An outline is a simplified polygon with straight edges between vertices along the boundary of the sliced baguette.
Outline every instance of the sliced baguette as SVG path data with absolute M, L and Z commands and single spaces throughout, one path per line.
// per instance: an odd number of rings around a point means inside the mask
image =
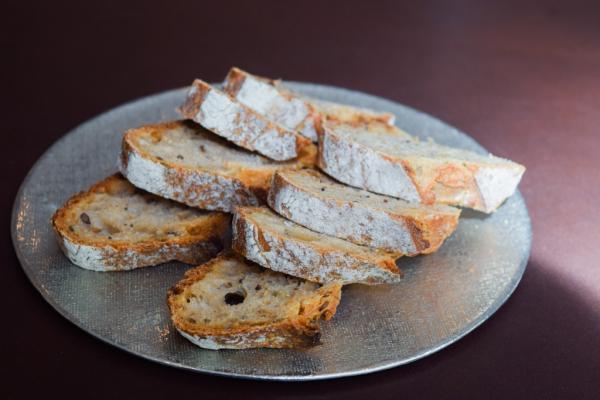
M 378 120 L 393 125 L 395 118 L 393 114 L 376 112 L 372 110 L 320 100 L 314 99 L 299 95 L 285 87 L 280 80 L 275 80 L 253 75 L 233 66 L 229 72 L 223 84 L 224 90 L 241 103 L 259 113 L 274 121 L 288 129 L 297 131 L 314 142 L 316 142 L 321 128 L 321 121 L 325 119 L 354 123 Z
M 56 211 L 52 219 L 53 226 L 60 246 L 71 262 L 83 268 L 98 271 L 120 271 L 159 264 L 173 260 L 191 264 L 196 264 L 211 258 L 220 251 L 230 228 L 230 216 L 224 213 L 195 210 L 141 191 L 133 186 L 120 175 L 113 175 L 94 185 L 88 191 L 80 193 L 67 201 L 65 205 Z
M 265 200 L 273 173 L 278 170 L 292 170 L 314 165 L 316 152 L 308 153 L 294 161 L 288 162 L 275 162 L 259 155 L 240 149 L 196 124 L 188 121 L 177 121 L 159 124 L 143 126 L 126 132 L 123 139 L 119 167 L 124 176 L 136 186 L 154 194 L 186 204 L 190 206 L 209 210 L 232 211 L 235 205 L 259 205 Z
M 169 290 L 167 300 L 173 322 L 177 330 L 194 344 L 207 349 L 240 349 L 261 347 L 276 348 L 304 347 L 319 343 L 320 331 L 317 323 L 319 319 L 329 320 L 335 313 L 341 297 L 341 286 L 337 284 L 321 285 L 265 269 L 234 254 L 226 253 L 198 267 L 186 272 L 184 279 Z
M 241 103 L 262 115 L 288 129 L 297 131 L 312 141 L 317 142 L 317 133 L 320 122 L 320 116 L 311 103 L 281 86 L 278 81 L 257 76 L 248 73 L 234 66 L 229 72 L 223 84 L 223 90 L 229 94 Z
M 407 255 L 424 254 L 436 251 L 447 237 L 457 228 L 460 209 L 442 205 L 432 206 L 410 203 L 402 200 L 376 194 L 337 183 L 319 172 L 306 170 L 275 173 L 267 202 L 271 208 L 281 215 L 314 231 L 344 239 L 357 244 L 378 248 Z
M 239 207 L 234 211 L 232 249 L 249 259 L 267 268 L 294 276 L 321 283 L 336 282 L 342 284 L 359 283 L 370 284 L 391 283 L 399 281 L 403 275 L 394 262 L 399 255 L 358 245 L 333 237 L 314 232 L 281 217 L 264 207 Z
M 438 203 L 466 207 L 489 213 L 494 211 L 509 197 L 513 194 L 525 170 L 523 166 L 508 160 L 490 155 L 485 156 L 468 151 L 440 145 L 430 141 L 420 141 L 394 127 L 379 123 L 356 125 L 330 122 L 324 125 L 324 131 L 319 140 L 319 165 L 321 169 L 334 178 L 344 183 L 371 191 L 396 197 L 412 202 L 420 202 L 426 204 Z
M 271 121 L 238 101 L 226 93 L 212 87 L 207 83 L 197 79 L 192 84 L 185 101 L 179 112 L 186 118 L 192 119 L 207 129 L 248 150 L 255 151 L 273 160 L 282 161 L 288 160 L 298 157 L 309 147 L 314 147 L 311 141 L 295 132 Z
M 320 114 L 322 123 L 328 121 L 332 121 L 340 123 L 355 124 L 362 124 L 375 121 L 381 122 L 387 125 L 393 126 L 395 122 L 395 115 L 390 113 L 376 111 L 370 109 L 316 99 L 310 99 L 311 104 L 315 107 L 316 111 Z M 318 126 L 322 128 L 322 124 Z

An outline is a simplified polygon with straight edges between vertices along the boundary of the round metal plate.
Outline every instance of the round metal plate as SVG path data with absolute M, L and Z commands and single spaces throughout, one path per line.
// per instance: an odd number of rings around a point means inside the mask
M 122 133 L 133 126 L 178 118 L 174 110 L 183 99 L 185 89 L 178 89 L 131 102 L 101 115 L 81 125 L 55 143 L 37 162 L 25 180 L 17 196 L 13 212 L 12 231 L 15 249 L 26 274 L 45 299 L 62 315 L 87 332 L 108 343 L 139 356 L 168 365 L 212 374 L 259 379 L 290 380 L 322 379 L 369 373 L 411 362 L 441 349 L 464 336 L 492 315 L 512 293 L 523 274 L 530 250 L 531 240 L 530 219 L 522 197 L 518 192 L 491 216 L 464 210 L 458 229 L 436 254 L 400 259 L 399 264 L 405 272 L 405 279 L 401 284 L 372 287 L 353 285 L 345 287 L 338 312 L 332 320 L 322 324 L 322 345 L 306 350 L 274 350 L 270 349 L 213 351 L 197 348 L 177 333 L 171 325 L 165 301 L 166 290 L 180 279 L 189 266 L 173 263 L 122 273 L 101 273 L 84 270 L 69 263 L 57 246 L 50 224 L 51 215 L 70 196 L 115 171 Z M 398 126 L 422 138 L 431 137 L 441 143 L 481 152 L 485 150 L 468 136 L 432 117 L 391 101 L 348 90 L 311 84 L 293 83 L 292 88 L 309 96 L 392 112 L 397 116 Z

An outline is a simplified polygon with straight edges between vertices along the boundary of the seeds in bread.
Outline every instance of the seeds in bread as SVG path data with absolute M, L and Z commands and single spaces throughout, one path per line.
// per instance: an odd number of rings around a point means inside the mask
M 227 253 L 185 273 L 185 278 L 169 290 L 167 298 L 172 320 L 177 330 L 194 344 L 207 349 L 238 349 L 262 347 L 279 348 L 306 347 L 318 343 L 320 338 L 318 319 L 329 320 L 335 313 L 341 297 L 341 284 L 321 285 L 265 269 L 232 253 Z
M 232 239 L 232 249 L 249 259 L 267 268 L 294 276 L 321 283 L 336 282 L 342 284 L 359 283 L 370 284 L 391 283 L 399 281 L 403 275 L 394 262 L 399 255 L 359 245 L 315 232 L 278 216 L 266 207 L 237 207 L 234 213 Z
M 299 156 L 309 147 L 315 147 L 311 141 L 295 132 L 271 121 L 238 101 L 226 93 L 212 87 L 207 83 L 197 79 L 192 84 L 185 101 L 179 112 L 186 118 L 192 119 L 207 129 L 248 150 L 257 152 L 269 158 L 279 161 L 290 160 Z
M 297 94 L 285 87 L 280 81 L 257 76 L 234 67 L 229 72 L 223 84 L 224 90 L 241 103 L 259 113 L 274 121 L 288 129 L 297 131 L 314 142 L 317 142 L 318 134 L 321 130 L 322 119 L 351 123 L 359 123 L 377 120 L 393 125 L 395 117 L 389 113 L 382 113 L 367 109 L 305 97 Z
M 94 185 L 87 192 L 83 192 L 73 197 L 53 215 L 52 222 L 60 246 L 71 262 L 83 268 L 98 271 L 119 271 L 160 264 L 168 261 L 175 260 L 191 264 L 197 264 L 210 258 L 220 251 L 230 228 L 230 216 L 224 213 L 195 210 L 141 191 L 133 186 L 120 175 L 113 175 Z
M 424 254 L 436 251 L 457 226 L 460 210 L 452 207 L 441 205 L 430 206 L 408 202 L 398 199 L 376 194 L 337 183 L 318 171 L 299 171 L 279 172 L 274 175 L 268 199 L 269 206 L 281 215 L 314 231 L 347 240 L 357 244 L 378 248 L 407 255 Z
M 273 173 L 278 170 L 292 170 L 314 165 L 317 152 L 307 153 L 295 161 L 277 162 L 239 148 L 190 121 L 176 121 L 152 125 L 147 125 L 127 131 L 123 139 L 119 167 L 124 176 L 136 186 L 154 194 L 186 204 L 190 206 L 209 210 L 232 211 L 236 205 L 259 205 L 265 200 Z
M 466 207 L 489 213 L 494 211 L 509 197 L 513 194 L 525 170 L 523 166 L 508 160 L 490 155 L 485 156 L 472 152 L 440 145 L 430 141 L 420 141 L 394 127 L 379 123 L 360 125 L 333 123 L 327 123 L 319 140 L 319 167 L 329 175 L 343 183 L 371 191 L 396 197 L 412 202 L 420 202 L 426 204 L 438 203 Z

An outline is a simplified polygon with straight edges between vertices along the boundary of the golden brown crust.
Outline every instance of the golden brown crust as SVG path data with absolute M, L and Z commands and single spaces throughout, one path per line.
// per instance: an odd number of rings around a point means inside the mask
M 452 199 L 466 190 L 470 193 L 478 193 L 478 188 L 474 178 L 478 166 L 474 165 L 463 165 L 462 168 L 450 163 L 446 163 L 430 168 L 419 168 L 420 173 L 418 175 L 409 160 L 398 160 L 386 154 L 378 152 L 379 156 L 383 159 L 392 163 L 401 165 L 416 189 L 421 199 L 421 203 L 425 205 L 446 204 L 452 204 L 448 199 Z M 467 206 L 476 209 L 483 206 L 480 196 L 474 197 Z M 318 161 L 318 166 L 325 170 L 327 167 L 326 159 L 320 154 Z M 335 134 L 331 138 L 332 141 L 339 142 L 340 140 Z M 406 223 L 412 223 L 410 220 Z
M 158 134 L 163 131 L 179 129 L 183 126 L 198 130 L 198 125 L 188 120 L 147 125 L 128 130 L 123 137 L 121 159 L 122 170 L 127 170 L 129 156 L 134 153 L 163 166 L 168 172 L 166 179 L 172 186 L 178 188 L 185 187 L 184 182 L 195 181 L 191 179 L 199 172 L 209 174 L 215 178 L 215 183 L 219 178 L 231 181 L 233 186 L 239 188 L 236 193 L 239 199 L 246 199 L 245 204 L 253 204 L 252 194 L 262 202 L 266 201 L 266 197 L 270 186 L 271 178 L 276 170 L 291 170 L 315 167 L 318 149 L 314 144 L 301 147 L 297 158 L 294 163 L 287 162 L 281 163 L 279 168 L 275 167 L 279 164 L 274 161 L 273 167 L 258 167 L 254 168 L 246 165 L 240 165 L 236 167 L 235 163 L 230 163 L 231 169 L 225 169 L 194 167 L 161 159 L 141 149 L 139 142 L 140 137 Z M 215 189 L 214 182 L 205 182 L 205 184 L 196 184 L 178 192 L 175 200 L 185 202 L 187 198 L 201 199 L 200 203 L 196 206 L 200 208 L 213 209 L 219 200 L 213 196 Z M 220 143 L 227 147 L 236 147 L 220 137 L 215 136 Z
M 396 259 L 401 255 L 397 253 L 386 252 L 373 249 L 373 255 L 368 255 L 357 253 L 353 253 L 353 257 L 362 261 L 375 264 L 382 268 L 390 271 L 394 273 L 402 273 L 398 268 L 396 264 Z M 243 232 L 251 226 L 256 226 L 260 229 L 263 229 L 258 223 L 250 224 L 246 221 L 252 219 L 252 214 L 259 212 L 271 212 L 265 207 L 242 206 L 240 207 L 236 207 L 235 212 L 240 218 L 237 219 L 237 232 Z M 241 252 L 241 246 L 245 247 L 245 239 L 238 235 L 232 244 L 232 249 L 240 254 L 245 255 L 245 254 Z M 322 248 L 320 249 L 323 254 L 336 251 L 335 249 Z M 272 235 L 280 237 L 282 242 L 285 242 L 285 238 L 280 235 L 273 232 Z
M 170 288 L 167 293 L 167 302 L 174 325 L 179 330 L 198 339 L 204 339 L 209 338 L 216 343 L 222 345 L 230 344 L 232 338 L 239 338 L 247 344 L 240 347 L 262 347 L 281 348 L 304 347 L 317 344 L 320 338 L 319 328 L 316 322 L 320 319 L 329 320 L 335 313 L 341 297 L 341 286 L 335 284 L 323 286 L 317 290 L 319 295 L 304 303 L 296 318 L 279 322 L 272 322 L 251 326 L 239 326 L 234 328 L 214 327 L 203 326 L 194 321 L 189 321 L 181 317 L 179 312 L 184 306 L 180 298 L 194 283 L 200 281 L 217 265 L 227 259 L 233 258 L 250 265 L 256 265 L 229 250 L 204 264 L 187 271 L 183 279 Z
M 246 78 L 246 76 L 241 70 L 236 67 L 232 67 L 229 71 L 227 76 L 225 79 L 225 85 L 223 89 L 224 91 L 234 97 L 237 95 L 243 84 Z
M 232 250 L 250 259 L 254 259 L 257 255 L 253 253 L 259 250 L 261 254 L 268 253 L 273 246 L 283 249 L 288 247 L 288 242 L 296 242 L 301 239 L 287 237 L 265 227 L 258 222 L 253 220 L 253 213 L 272 213 L 265 207 L 245 207 L 236 207 L 234 214 L 234 235 L 232 243 Z M 379 271 L 385 271 L 390 275 L 385 278 L 370 276 L 364 280 L 352 281 L 368 284 L 378 284 L 396 281 L 403 277 L 403 273 L 396 264 L 396 260 L 400 257 L 401 253 L 371 249 L 372 253 L 354 252 L 347 252 L 347 257 L 351 257 L 356 263 L 363 263 L 377 269 Z M 350 272 L 341 270 L 324 272 L 322 268 L 326 265 L 313 264 L 309 266 L 301 259 L 302 255 L 289 250 L 286 254 L 286 262 L 294 265 L 294 273 L 284 272 L 317 282 L 346 282 L 347 278 L 342 275 Z M 310 242 L 313 244 L 306 244 L 319 252 L 322 260 L 327 259 L 329 254 L 339 253 L 341 249 L 325 247 L 316 242 Z M 258 237 L 258 249 L 248 245 L 246 238 L 246 232 L 254 232 L 254 236 Z M 267 233 L 275 241 L 270 244 L 264 239 Z M 263 265 L 270 268 L 270 264 Z M 314 235 L 322 235 L 315 232 Z M 363 246 L 353 245 L 359 247 Z
M 470 193 L 469 197 L 462 206 L 479 210 L 483 210 L 486 206 L 475 178 L 480 166 L 472 163 L 464 163 L 460 165 L 453 163 L 439 163 L 427 162 L 424 160 L 420 162 L 427 167 L 420 166 L 418 175 L 409 161 L 403 161 L 402 166 L 410 177 L 424 204 L 454 204 L 457 197 L 464 197 L 463 193 Z
M 489 213 L 497 209 L 507 197 L 511 196 L 525 171 L 524 167 L 514 162 L 496 157 L 476 157 L 475 153 L 433 144 L 430 146 L 407 135 L 407 143 L 419 150 L 398 155 L 376 146 L 361 144 L 350 137 L 345 137 L 335 132 L 335 123 L 320 138 L 320 146 L 324 149 L 320 154 L 318 165 L 328 173 L 354 186 L 428 205 L 441 204 L 466 207 Z M 373 160 L 380 160 L 386 164 L 379 175 L 366 175 L 362 173 Z M 403 183 L 396 189 L 387 187 L 381 177 L 393 177 Z M 362 168 L 356 168 L 347 173 L 342 168 L 350 161 L 360 164 Z M 356 148 L 352 161 L 344 152 L 351 148 Z M 405 174 L 398 173 L 397 166 L 401 166 Z M 360 135 L 366 135 L 368 129 L 360 130 Z M 379 134 L 385 134 L 382 127 L 378 127 Z M 407 175 L 411 182 L 406 182 Z
M 345 115 L 341 118 L 334 114 L 319 112 L 315 107 L 311 105 L 311 114 L 313 118 L 317 134 L 318 142 L 321 142 L 321 138 L 324 133 L 325 125 L 336 125 L 340 124 L 347 125 L 354 127 L 362 127 L 371 125 L 380 124 L 385 128 L 389 126 L 393 129 L 390 125 L 390 123 L 395 117 L 391 114 L 367 114 L 358 112 L 351 114 L 351 117 Z M 324 159 L 318 161 L 324 163 L 326 163 Z
M 304 119 L 296 126 L 289 126 L 288 128 L 293 129 L 303 135 L 308 135 L 308 139 L 314 140 L 312 130 L 309 126 L 314 126 L 314 133 L 318 134 L 321 130 L 322 122 L 322 116 L 312 102 L 297 95 L 282 85 L 280 79 L 272 79 L 255 75 L 251 75 L 253 79 L 260 81 L 275 88 L 280 96 L 287 101 L 302 101 L 307 110 L 307 114 Z M 233 66 L 230 70 L 225 80 L 225 84 L 224 91 L 234 97 L 236 97 L 247 78 L 249 74 Z M 305 132 L 306 128 L 309 132 Z
M 294 130 L 288 129 L 268 119 L 242 103 L 238 102 L 229 92 L 221 92 L 202 81 L 197 79 L 192 84 L 193 94 L 188 94 L 183 104 L 178 110 L 183 117 L 203 123 L 196 118 L 207 95 L 212 91 L 219 92 L 226 97 L 240 109 L 246 110 L 242 113 L 239 113 L 236 117 L 236 126 L 255 126 L 255 120 L 260 120 L 264 127 L 260 129 L 265 132 L 270 131 L 276 131 L 279 137 L 290 136 L 295 138 L 294 155 L 290 157 L 274 158 L 278 160 L 285 160 L 298 159 L 299 155 L 306 152 L 306 148 L 315 147 L 311 140 L 303 136 Z M 259 151 L 254 146 L 255 136 L 244 137 L 235 135 L 231 136 L 225 135 L 226 138 L 240 146 L 252 151 Z M 273 158 L 273 153 L 266 152 L 265 156 Z M 223 135 L 224 132 L 212 131 L 219 135 Z
M 109 192 L 114 185 L 126 182 L 118 172 L 95 184 L 89 189 L 73 196 L 60 208 L 52 216 L 52 226 L 59 239 L 59 243 L 66 253 L 63 240 L 75 245 L 90 246 L 98 249 L 102 252 L 105 263 L 117 269 L 128 269 L 134 257 L 150 257 L 155 256 L 163 262 L 175 259 L 187 263 L 194 263 L 201 259 L 215 254 L 223 248 L 223 243 L 229 231 L 231 215 L 220 212 L 212 212 L 200 221 L 195 223 L 189 223 L 186 227 L 187 234 L 177 237 L 146 240 L 141 242 L 134 243 L 127 241 L 111 240 L 103 237 L 91 238 L 81 237 L 69 228 L 79 217 L 76 213 L 76 207 L 87 202 L 91 202 L 96 194 Z M 171 251 L 157 256 L 158 251 L 167 245 L 171 247 Z M 143 192 L 136 187 L 136 191 Z M 144 193 L 148 196 L 155 196 L 150 194 Z
M 155 240 L 134 244 L 127 242 L 123 243 L 115 240 L 99 239 L 90 240 L 80 237 L 72 232 L 68 228 L 68 220 L 73 208 L 77 205 L 83 202 L 91 201 L 94 194 L 106 191 L 116 181 L 125 179 L 118 173 L 112 175 L 97 183 L 87 190 L 79 193 L 70 198 L 64 205 L 55 212 L 52 218 L 52 224 L 62 237 L 68 238 L 71 242 L 79 244 L 99 246 L 108 245 L 116 249 L 121 248 L 138 251 L 143 251 L 151 249 L 156 249 L 163 241 Z M 185 246 L 200 241 L 217 240 L 225 235 L 231 218 L 230 215 L 222 212 L 212 212 L 199 225 L 192 225 L 188 231 L 189 235 L 168 239 L 169 243 Z M 155 195 L 147 194 L 150 197 Z
M 238 232 L 237 236 L 232 238 L 231 249 L 236 253 L 240 255 L 246 256 L 247 244 L 246 240 L 246 236 L 242 233 L 249 229 L 246 222 L 244 218 L 237 218 L 232 220 L 233 228 L 233 232 Z M 239 208 L 234 210 L 238 214 Z
M 184 103 L 177 109 L 179 113 L 187 118 L 191 118 L 196 115 L 199 111 L 202 103 L 207 93 L 203 91 L 199 90 L 195 96 L 186 96 Z
M 391 219 L 403 222 L 411 235 L 416 249 L 413 253 L 408 252 L 404 255 L 413 256 L 420 254 L 428 254 L 434 252 L 442 245 L 444 241 L 456 228 L 460 214 L 459 210 L 448 207 L 449 211 L 445 212 L 442 211 L 431 213 L 424 209 L 417 212 L 413 209 L 409 215 L 402 215 L 390 210 L 372 206 L 373 210 L 378 210 L 386 214 Z M 284 171 L 276 173 L 273 177 L 272 184 L 267 203 L 280 214 L 288 219 L 295 220 L 284 202 L 276 203 L 276 197 L 279 192 L 290 187 L 298 191 L 310 192 L 305 190 L 287 176 L 294 176 L 295 172 L 288 173 Z M 334 204 L 341 209 L 348 206 L 347 200 L 340 198 L 326 197 L 327 204 Z M 309 175 L 319 179 L 329 179 L 316 170 L 305 170 L 299 173 Z M 363 235 L 362 239 L 366 241 L 371 240 L 370 236 Z M 315 197 L 320 198 L 319 193 L 312 193 Z

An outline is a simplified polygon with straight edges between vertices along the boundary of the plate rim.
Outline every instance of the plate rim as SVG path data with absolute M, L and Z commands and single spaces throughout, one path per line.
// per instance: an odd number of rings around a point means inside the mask
M 155 363 L 183 370 L 215 376 L 252 380 L 269 381 L 288 381 L 292 382 L 326 380 L 369 374 L 390 369 L 411 363 L 429 356 L 451 345 L 469 334 L 489 319 L 511 298 L 519 284 L 527 268 L 531 253 L 532 237 L 531 219 L 527 205 L 519 189 L 512 195 L 521 200 L 525 209 L 525 214 L 527 226 L 527 250 L 515 273 L 511 278 L 504 296 L 495 300 L 479 317 L 469 324 L 458 334 L 454 334 L 447 337 L 440 344 L 414 356 L 397 361 L 349 371 L 327 373 L 316 375 L 256 375 L 206 369 L 181 364 L 133 351 L 118 343 L 112 342 L 82 325 L 79 320 L 62 308 L 52 297 L 44 295 L 40 282 L 34 278 L 28 269 L 24 267 L 23 256 L 20 251 L 16 239 L 18 206 L 24 190 L 33 173 L 48 156 L 53 148 L 58 145 L 68 137 L 89 124 L 115 111 L 136 103 L 182 91 L 189 87 L 185 86 L 155 93 L 130 100 L 117 105 L 94 116 L 75 126 L 57 139 L 38 157 L 25 176 L 18 189 L 14 198 L 11 215 L 11 234 L 12 244 L 20 266 L 29 281 L 41 296 L 57 313 L 84 332 L 109 345 L 117 348 L 127 353 Z M 476 146 L 479 151 L 487 151 L 473 137 L 438 118 L 427 113 L 390 99 L 359 91 L 331 85 L 292 81 L 286 81 L 291 87 L 311 86 L 334 90 L 399 105 L 415 113 L 437 122 L 447 128 L 455 131 Z M 215 82 L 215 86 L 221 85 Z

